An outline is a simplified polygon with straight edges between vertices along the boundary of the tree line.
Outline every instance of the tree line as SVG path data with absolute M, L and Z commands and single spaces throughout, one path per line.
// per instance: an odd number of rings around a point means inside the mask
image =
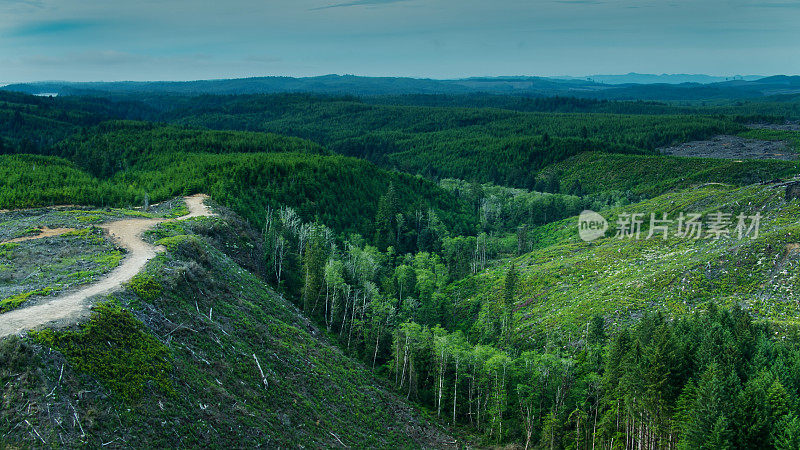
M 264 234 L 269 279 L 290 293 L 307 316 L 316 321 L 345 351 L 392 382 L 399 393 L 429 409 L 443 422 L 466 429 L 493 445 L 515 442 L 529 447 L 568 448 L 795 448 L 800 441 L 800 419 L 796 415 L 800 398 L 800 335 L 794 330 L 780 330 L 765 322 L 757 322 L 741 309 L 719 309 L 711 302 L 701 313 L 673 319 L 652 312 L 635 324 L 611 329 L 600 316 L 592 319 L 578 336 L 551 331 L 523 340 L 517 310 L 525 301 L 517 291 L 519 275 L 513 264 L 508 265 L 492 331 L 479 335 L 466 332 L 454 311 L 449 284 L 484 268 L 487 261 L 474 235 L 463 248 L 462 259 L 451 257 L 453 241 L 444 240 L 440 248 L 403 253 L 390 245 L 383 251 L 357 234 L 342 240 L 320 222 L 303 222 L 291 208 L 268 210 Z M 390 217 L 391 192 L 386 192 L 379 213 Z M 423 212 L 421 226 L 437 228 L 437 221 Z

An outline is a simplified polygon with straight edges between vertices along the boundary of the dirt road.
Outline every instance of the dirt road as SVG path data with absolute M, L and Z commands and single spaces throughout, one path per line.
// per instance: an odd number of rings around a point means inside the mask
M 89 310 L 87 299 L 96 295 L 107 294 L 119 289 L 121 285 L 134 277 L 158 252 L 165 251 L 163 247 L 151 245 L 141 239 L 142 233 L 154 226 L 170 219 L 126 219 L 99 225 L 109 234 L 116 244 L 126 249 L 128 253 L 119 266 L 95 283 L 84 287 L 76 291 L 62 294 L 44 303 L 11 311 L 0 315 L 0 338 L 10 335 L 24 332 L 46 324 L 55 323 L 63 324 L 74 323 L 87 315 Z M 181 220 L 197 217 L 214 215 L 202 202 L 207 196 L 201 194 L 184 198 L 190 213 L 174 220 Z

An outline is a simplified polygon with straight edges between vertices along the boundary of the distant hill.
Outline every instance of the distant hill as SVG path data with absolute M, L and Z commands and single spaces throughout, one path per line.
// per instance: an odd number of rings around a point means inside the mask
M 739 75 L 725 77 L 723 76 L 713 76 L 702 74 L 644 74 L 632 72 L 627 74 L 611 75 L 591 75 L 584 77 L 572 77 L 566 76 L 553 78 L 568 80 L 582 80 L 614 85 L 617 84 L 674 84 L 691 83 L 706 84 L 737 80 L 752 81 L 764 78 L 763 76 L 755 75 L 747 75 L 743 76 Z
M 327 75 L 307 78 L 277 77 L 263 77 L 236 79 L 205 80 L 178 82 L 155 81 L 151 82 L 133 82 L 129 81 L 113 82 L 46 82 L 8 85 L 3 89 L 35 94 L 50 92 L 62 95 L 73 95 L 99 93 L 128 93 L 145 92 L 170 93 L 190 95 L 209 94 L 220 94 L 225 95 L 240 94 L 296 92 L 308 92 L 338 94 L 369 95 L 419 93 L 453 94 L 471 92 L 469 88 L 448 81 L 423 79 L 384 77 L 367 77 Z
M 767 95 L 800 93 L 800 82 L 796 76 L 776 76 L 761 78 L 750 76 L 729 80 L 701 75 L 655 75 L 630 74 L 626 75 L 596 76 L 589 79 L 574 79 L 512 76 L 442 80 L 388 77 L 370 77 L 330 75 L 302 78 L 272 77 L 174 82 L 155 81 L 151 82 L 40 82 L 8 85 L 0 89 L 34 94 L 85 95 L 133 94 L 140 93 L 167 93 L 185 95 L 218 94 L 224 95 L 241 94 L 298 92 L 364 96 L 413 94 L 455 94 L 486 93 L 525 96 L 565 96 L 614 100 L 662 100 L 685 101 L 721 99 L 755 98 Z

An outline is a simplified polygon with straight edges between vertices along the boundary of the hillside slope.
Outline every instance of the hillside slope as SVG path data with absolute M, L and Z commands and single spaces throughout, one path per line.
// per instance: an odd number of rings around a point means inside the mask
M 89 446 L 202 447 L 285 446 L 326 447 L 366 446 L 381 447 L 448 447 L 456 442 L 380 384 L 367 369 L 342 354 L 282 296 L 271 290 L 256 276 L 262 260 L 256 233 L 229 212 L 218 218 L 201 218 L 162 224 L 147 238 L 169 249 L 155 258 L 118 295 L 97 299 L 91 321 L 68 330 L 46 330 L 0 341 L 0 383 L 2 390 L 0 445 Z
M 614 325 L 631 323 L 649 311 L 663 311 L 674 317 L 693 312 L 710 300 L 721 305 L 738 305 L 757 317 L 768 318 L 779 324 L 796 325 L 800 316 L 800 200 L 785 200 L 783 184 L 752 185 L 741 187 L 712 183 L 601 212 L 609 225 L 606 237 L 586 243 L 578 237 L 578 221 L 575 217 L 537 228 L 530 234 L 537 249 L 512 261 L 520 272 L 517 288 L 515 321 L 521 340 L 554 330 L 574 330 L 598 314 Z M 455 300 L 462 327 L 478 338 L 490 340 L 501 316 L 504 279 L 508 268 L 506 264 L 453 284 L 449 295 Z M 680 212 L 701 214 L 704 226 L 699 239 L 676 236 Z M 643 213 L 640 238 L 616 237 L 621 226 L 616 222 L 622 215 Z M 730 235 L 715 239 L 708 234 L 714 213 L 728 213 Z M 672 221 L 665 240 L 659 230 L 648 240 L 651 213 L 660 219 L 665 212 Z M 745 226 L 749 229 L 756 214 L 761 215 L 758 237 L 745 229 L 741 238 L 736 230 L 739 214 L 746 215 Z
M 546 165 L 589 150 L 623 153 L 647 153 L 662 145 L 742 130 L 740 126 L 728 118 L 695 115 L 565 114 L 526 113 L 488 108 L 453 108 L 370 104 L 350 99 L 322 98 L 295 96 L 241 96 L 237 97 L 204 97 L 183 102 L 185 106 L 165 113 L 163 120 L 187 126 L 218 129 L 257 130 L 301 137 L 318 143 L 337 153 L 364 158 L 383 166 L 432 177 L 440 176 L 487 181 L 519 187 L 530 187 L 533 174 Z
M 555 175 L 560 181 L 562 186 L 570 186 L 578 182 L 585 193 L 595 193 L 613 190 L 626 191 L 651 197 L 660 195 L 675 189 L 685 189 L 693 185 L 712 182 L 724 183 L 739 186 L 785 178 L 800 173 L 800 161 L 766 160 L 734 160 L 703 158 L 677 157 L 665 155 L 632 155 L 610 154 L 599 152 L 585 152 L 549 166 L 538 175 L 541 179 Z
M 0 208 L 21 208 L 65 203 L 120 206 L 143 205 L 145 197 L 154 202 L 182 195 L 204 192 L 254 224 L 263 225 L 265 209 L 286 205 L 296 208 L 305 220 L 319 219 L 338 231 L 357 232 L 369 237 L 374 234 L 373 223 L 380 198 L 392 184 L 400 196 L 404 209 L 437 210 L 445 222 L 455 228 L 470 220 L 456 198 L 429 181 L 403 173 L 384 170 L 364 160 L 328 154 L 325 150 L 310 141 L 262 133 L 212 131 L 159 126 L 140 122 L 105 122 L 86 130 L 47 150 L 53 156 L 15 155 L 0 155 Z

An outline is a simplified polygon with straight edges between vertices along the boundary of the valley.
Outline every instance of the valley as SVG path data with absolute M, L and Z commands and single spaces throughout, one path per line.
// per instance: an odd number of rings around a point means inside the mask
M 152 1 L 0 0 L 0 449 L 204 449 L 800 450 L 800 56 L 796 48 L 800 1 L 454 0 Z
M 186 85 L 136 85 L 47 87 L 60 96 L 44 98 L 0 90 L 0 179 L 0 386 L 0 446 L 131 447 L 311 447 L 714 448 L 722 440 L 735 448 L 790 448 L 800 437 L 799 333 L 800 203 L 785 191 L 799 175 L 796 98 L 769 96 L 743 80 L 741 96 L 694 101 L 695 90 L 680 103 L 568 97 L 523 97 L 494 92 L 374 92 L 366 86 L 359 96 L 326 92 L 195 95 L 181 91 Z M 591 209 L 608 225 L 602 236 L 587 242 L 579 234 L 579 215 Z M 704 221 L 695 237 L 683 230 L 689 217 Z M 657 86 L 643 99 L 686 88 Z M 457 86 L 498 85 L 495 81 L 474 80 Z

